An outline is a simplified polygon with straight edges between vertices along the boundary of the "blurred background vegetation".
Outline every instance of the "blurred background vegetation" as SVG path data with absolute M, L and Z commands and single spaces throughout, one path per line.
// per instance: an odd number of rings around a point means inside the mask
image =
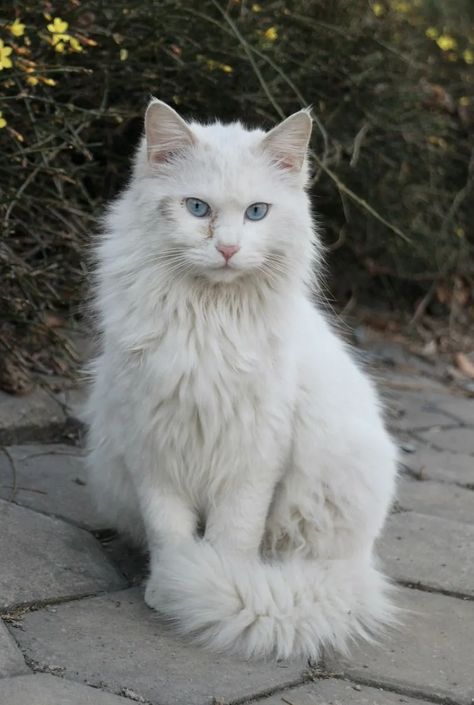
M 420 323 L 426 316 L 449 321 L 450 328 L 469 325 L 474 313 L 473 148 L 474 122 L 474 3 L 470 0 L 260 0 L 141 0 L 34 2 L 13 0 L 0 9 L 0 222 L 0 387 L 13 392 L 26 391 L 34 374 L 66 373 L 70 365 L 69 341 L 62 333 L 64 321 L 80 316 L 80 302 L 84 300 L 88 249 L 104 202 L 116 194 L 128 178 L 130 157 L 142 129 L 143 112 L 150 95 L 160 96 L 186 116 L 205 119 L 213 116 L 267 127 L 302 106 L 312 104 L 315 118 L 313 195 L 328 253 L 327 295 L 340 310 L 367 306 Z

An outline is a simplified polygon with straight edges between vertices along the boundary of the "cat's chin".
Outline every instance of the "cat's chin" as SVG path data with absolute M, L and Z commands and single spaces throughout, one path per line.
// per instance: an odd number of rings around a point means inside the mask
M 212 283 L 232 283 L 246 274 L 246 270 L 227 266 L 222 267 L 207 269 L 203 272 L 203 276 Z

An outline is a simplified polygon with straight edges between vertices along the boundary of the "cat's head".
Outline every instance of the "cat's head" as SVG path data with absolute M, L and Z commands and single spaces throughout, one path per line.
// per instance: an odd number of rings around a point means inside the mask
M 179 275 L 204 278 L 212 282 L 231 282 L 244 276 L 283 276 L 291 267 L 295 269 L 311 258 L 313 234 L 308 200 L 305 190 L 308 169 L 306 154 L 311 132 L 312 121 L 308 111 L 300 110 L 266 133 L 261 130 L 247 130 L 239 123 L 224 125 L 218 122 L 207 125 L 185 122 L 176 111 L 161 101 L 153 99 L 148 107 L 145 118 L 145 137 L 137 158 L 135 174 L 140 186 L 140 205 L 145 209 L 148 226 L 148 242 L 152 237 L 154 254 Z

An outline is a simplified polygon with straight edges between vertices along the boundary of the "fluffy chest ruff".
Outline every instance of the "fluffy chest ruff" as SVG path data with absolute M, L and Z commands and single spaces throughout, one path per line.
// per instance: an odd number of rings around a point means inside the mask
M 272 464 L 275 470 L 280 467 L 288 452 L 295 393 L 294 367 L 289 363 L 291 352 L 282 340 L 268 331 L 268 324 L 255 318 L 248 320 L 243 317 L 223 321 L 218 311 L 199 316 L 187 310 L 187 315 L 173 321 L 157 342 L 142 353 L 133 384 L 143 388 L 143 442 L 153 446 L 153 457 L 161 458 L 154 471 L 159 477 L 164 474 L 184 491 L 202 499 L 216 496 L 221 487 L 235 480 L 244 467 L 251 467 L 257 472 Z

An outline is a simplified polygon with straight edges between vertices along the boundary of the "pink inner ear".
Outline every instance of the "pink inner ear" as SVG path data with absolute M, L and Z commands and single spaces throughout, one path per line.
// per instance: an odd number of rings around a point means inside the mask
M 287 155 L 281 155 L 275 156 L 275 159 L 273 161 L 274 165 L 278 168 L 285 171 L 293 171 L 298 170 L 301 166 L 296 159 L 292 159 L 291 156 L 286 154 Z
M 166 163 L 170 161 L 176 152 L 177 151 L 159 149 L 158 147 L 153 147 L 148 150 L 148 156 L 149 160 L 155 163 Z
M 278 166 L 286 170 L 294 170 L 297 166 L 294 161 L 287 157 L 284 159 L 280 159 L 278 162 Z

